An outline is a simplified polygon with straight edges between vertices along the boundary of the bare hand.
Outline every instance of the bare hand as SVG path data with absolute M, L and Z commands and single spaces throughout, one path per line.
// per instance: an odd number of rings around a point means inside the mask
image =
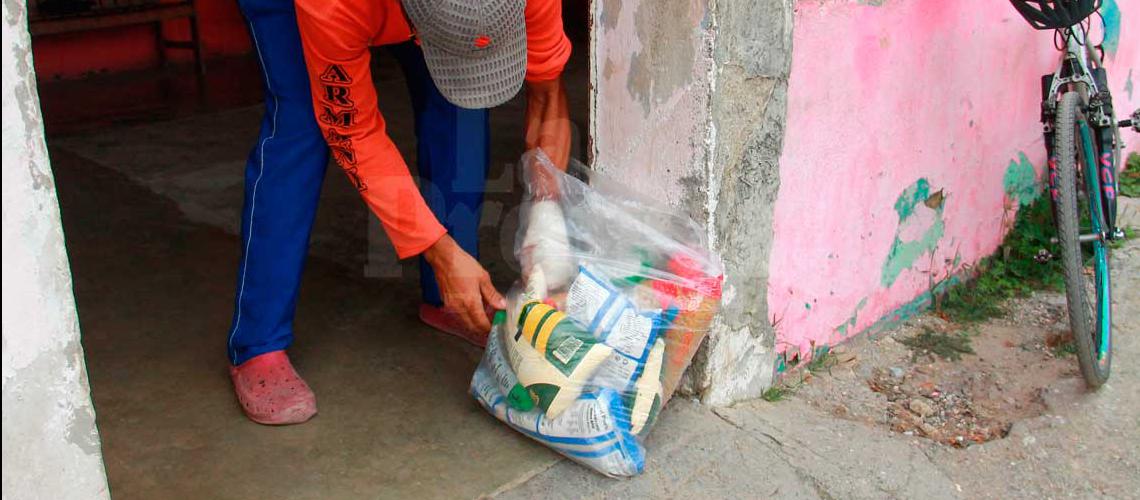
M 494 287 L 486 270 L 448 235 L 445 235 L 425 252 L 424 256 L 434 271 L 445 307 L 456 314 L 465 327 L 473 331 L 490 332 L 491 324 L 486 312 L 486 306 L 495 309 L 506 309 L 506 301 Z

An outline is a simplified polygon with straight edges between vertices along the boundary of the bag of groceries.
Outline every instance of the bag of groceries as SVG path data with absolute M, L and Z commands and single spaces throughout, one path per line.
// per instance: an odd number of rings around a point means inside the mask
M 497 313 L 484 355 L 471 383 L 471 393 L 488 412 L 518 431 L 568 457 L 611 477 L 628 477 L 641 473 L 645 462 L 644 440 L 664 404 L 669 400 L 705 335 L 720 303 L 723 270 L 718 258 L 708 250 L 703 229 L 689 218 L 641 198 L 624 187 L 574 163 L 570 175 L 557 170 L 539 150 L 523 155 L 523 175 L 526 187 L 515 253 L 522 267 L 522 277 L 508 293 L 508 309 Z

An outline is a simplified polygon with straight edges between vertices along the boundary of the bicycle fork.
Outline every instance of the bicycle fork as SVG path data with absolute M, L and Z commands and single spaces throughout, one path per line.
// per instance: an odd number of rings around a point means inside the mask
M 1116 123 L 1111 123 L 1110 115 L 1104 115 L 1102 109 L 1112 109 L 1111 97 L 1105 90 L 1091 98 L 1088 108 L 1084 112 L 1089 117 L 1089 110 L 1097 110 L 1096 116 L 1106 123 L 1089 123 L 1100 154 L 1095 160 L 1097 182 L 1093 183 L 1099 187 L 1100 205 L 1105 226 L 1100 234 L 1080 235 L 1080 241 L 1087 242 L 1098 240 L 1116 240 L 1124 237 L 1123 231 L 1116 227 L 1116 197 L 1115 132 Z M 1054 142 L 1055 132 L 1056 102 L 1051 95 L 1054 74 L 1046 74 L 1041 77 L 1042 104 L 1041 119 L 1043 126 L 1043 132 L 1047 155 L 1048 185 L 1050 195 L 1054 208 L 1059 196 L 1057 185 L 1057 160 Z M 1092 76 L 1098 88 L 1107 89 L 1107 78 L 1104 68 L 1092 68 Z M 1087 165 L 1077 164 L 1078 168 L 1087 175 Z
M 1096 161 L 1100 183 L 1103 215 L 1106 225 L 1105 230 L 1110 240 L 1123 236 L 1122 232 L 1116 229 L 1117 197 L 1117 181 L 1115 176 L 1116 168 L 1116 130 L 1117 124 L 1113 122 L 1112 115 L 1113 103 L 1108 88 L 1107 74 L 1104 68 L 1099 67 L 1091 69 L 1092 75 L 1100 92 L 1090 99 L 1090 109 L 1100 110 L 1094 114 L 1098 122 L 1092 124 L 1094 135 L 1099 147 L 1099 157 Z

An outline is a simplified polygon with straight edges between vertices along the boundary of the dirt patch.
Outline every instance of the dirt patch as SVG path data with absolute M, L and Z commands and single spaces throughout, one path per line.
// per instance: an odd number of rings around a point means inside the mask
M 817 370 L 788 375 L 793 382 L 785 382 L 797 397 L 838 417 L 887 428 L 899 433 L 924 437 L 949 446 L 964 447 L 1006 436 L 1014 422 L 1043 414 L 1046 410 L 1041 391 L 1059 379 L 1079 376 L 1076 360 L 1070 353 L 1064 297 L 1054 293 L 1040 293 L 1030 298 L 1009 300 L 1005 317 L 964 328 L 928 314 L 912 319 L 897 329 L 873 339 L 860 339 L 834 350 L 828 363 L 816 363 Z

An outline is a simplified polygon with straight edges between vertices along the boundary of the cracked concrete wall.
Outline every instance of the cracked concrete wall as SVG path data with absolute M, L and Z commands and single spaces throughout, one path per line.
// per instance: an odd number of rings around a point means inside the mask
M 700 355 L 697 385 L 704 401 L 717 404 L 758 397 L 771 384 L 774 371 L 776 336 L 769 319 L 768 302 L 769 258 L 774 237 L 773 210 L 780 187 L 780 159 L 785 131 L 789 70 L 792 56 L 792 0 L 719 0 L 716 5 L 715 89 L 712 100 L 712 124 L 717 132 L 709 174 L 710 186 L 716 194 L 711 221 L 714 245 L 724 260 L 726 276 L 723 306 L 705 350 Z
M 109 498 L 92 403 L 90 398 L 69 269 L 53 179 L 45 145 L 24 2 L 5 0 L 3 7 L 3 278 L 2 354 L 3 358 L 2 398 L 3 402 L 3 498 Z
M 776 202 L 768 295 L 770 314 L 777 326 L 777 351 L 789 366 L 861 332 L 887 327 L 920 311 L 930 302 L 931 292 L 995 250 L 1020 206 L 1038 195 L 1045 154 L 1039 123 L 1039 76 L 1056 68 L 1058 55 L 1052 44 L 1052 32 L 1033 31 L 1008 3 L 985 0 L 878 0 L 801 0 L 796 3 L 794 46 L 788 97 L 787 125 L 779 173 L 780 194 Z M 1105 39 L 1107 66 L 1118 112 L 1140 107 L 1140 93 L 1132 94 L 1132 74 L 1140 65 L 1140 31 L 1126 29 L 1139 23 L 1121 21 L 1140 16 L 1140 1 L 1106 0 L 1102 8 L 1107 32 L 1095 20 L 1091 40 Z M 1137 146 L 1136 135 L 1123 133 L 1126 143 Z
M 708 403 L 721 404 L 758 396 L 771 382 L 775 358 L 775 333 L 768 320 L 767 302 L 768 260 L 772 238 L 772 210 L 779 187 L 779 157 L 782 146 L 791 45 L 792 0 L 691 0 L 687 2 L 655 2 L 651 0 L 597 0 L 594 4 L 591 81 L 593 85 L 591 134 L 593 167 L 681 209 L 705 225 L 711 246 L 722 256 L 727 271 L 723 308 L 682 389 L 698 394 Z

